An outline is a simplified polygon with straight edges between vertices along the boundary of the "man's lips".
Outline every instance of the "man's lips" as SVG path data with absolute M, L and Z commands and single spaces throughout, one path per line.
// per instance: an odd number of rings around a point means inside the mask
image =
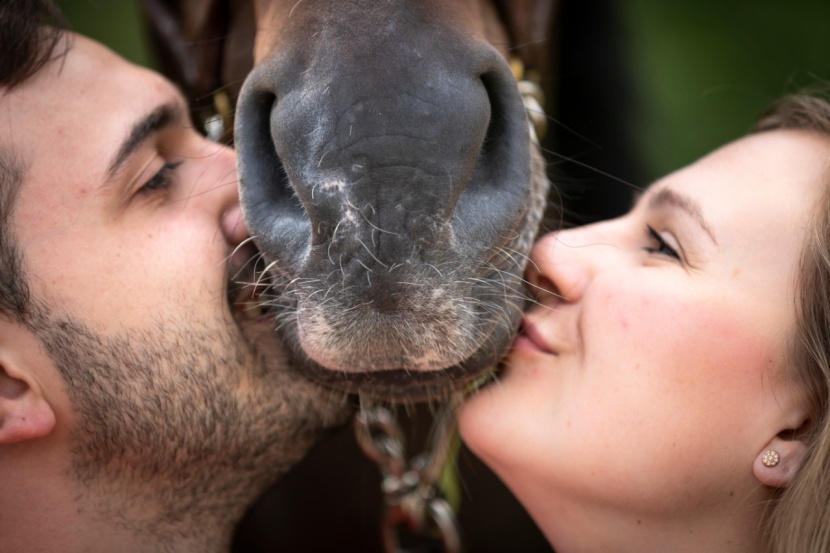
M 244 321 L 258 320 L 263 318 L 269 314 L 266 303 L 262 298 L 258 289 L 260 288 L 264 289 L 266 287 L 258 287 L 254 285 L 244 285 L 242 290 L 236 298 L 231 304 L 232 311 L 236 319 Z
M 268 311 L 266 298 L 270 296 L 269 292 L 270 280 L 262 275 L 257 269 L 257 264 L 262 261 L 258 252 L 251 242 L 238 247 L 231 255 L 229 260 L 228 299 L 234 317 L 238 320 L 249 321 L 262 318 Z
M 551 355 L 557 355 L 557 353 L 540 332 L 540 330 L 526 319 L 523 322 L 521 330 L 514 343 L 514 349 L 520 349 L 540 352 Z

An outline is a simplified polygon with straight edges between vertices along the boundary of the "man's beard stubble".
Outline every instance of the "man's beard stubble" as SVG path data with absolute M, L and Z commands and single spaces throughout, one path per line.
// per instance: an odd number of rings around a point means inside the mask
M 285 358 L 269 356 L 268 361 L 220 316 L 211 324 L 174 319 L 158 319 L 150 330 L 126 330 L 108 336 L 94 331 L 77 318 L 41 315 L 33 327 L 67 383 L 67 390 L 77 418 L 73 428 L 72 472 L 84 490 L 99 488 L 106 491 L 98 496 L 100 516 L 159 537 L 175 532 L 182 538 L 197 538 L 181 534 L 224 522 L 231 526 L 258 495 L 306 454 L 326 428 L 344 421 L 343 397 L 323 391 L 287 369 Z

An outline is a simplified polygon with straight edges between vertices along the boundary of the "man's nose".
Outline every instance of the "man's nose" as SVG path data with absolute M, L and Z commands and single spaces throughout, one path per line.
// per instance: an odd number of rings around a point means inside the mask
M 250 236 L 249 231 L 243 217 L 241 207 L 237 199 L 236 203 L 223 213 L 221 224 L 222 231 L 228 242 L 235 246 L 246 240 Z
M 201 193 L 207 202 L 211 211 L 220 218 L 220 229 L 225 239 L 232 245 L 237 245 L 249 237 L 248 229 L 243 219 L 239 200 L 239 190 L 235 151 L 225 146 L 208 142 L 203 151 L 202 159 L 205 164 L 203 178 L 199 179 L 205 188 L 194 192 Z

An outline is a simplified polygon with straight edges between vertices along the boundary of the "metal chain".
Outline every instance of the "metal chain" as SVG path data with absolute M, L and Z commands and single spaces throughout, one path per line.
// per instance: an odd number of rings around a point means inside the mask
M 381 487 L 386 508 L 382 526 L 384 546 L 387 553 L 402 553 L 400 534 L 406 529 L 414 537 L 427 541 L 439 541 L 444 553 L 458 553 L 462 552 L 460 531 L 454 512 L 442 495 L 437 483 L 450 452 L 455 433 L 457 411 L 461 403 L 463 393 L 454 394 L 442 409 L 432 428 L 433 433 L 429 450 L 407 461 L 403 433 L 389 409 L 379 406 L 363 408 L 355 418 L 355 429 L 358 442 L 366 455 L 378 464 L 382 475 Z

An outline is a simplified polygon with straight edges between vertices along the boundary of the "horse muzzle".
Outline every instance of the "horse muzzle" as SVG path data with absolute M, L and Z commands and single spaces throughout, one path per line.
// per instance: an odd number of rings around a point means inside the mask
M 269 264 L 269 273 L 279 294 L 278 327 L 303 370 L 324 384 L 392 399 L 436 398 L 466 385 L 491 368 L 508 349 L 521 314 L 523 260 L 538 226 L 547 186 L 531 176 L 531 152 L 527 117 L 516 82 L 505 59 L 486 41 L 466 38 L 454 27 L 428 27 L 411 13 L 390 18 L 377 12 L 375 25 L 386 30 L 355 39 L 349 13 L 342 10 L 330 17 L 314 14 L 282 29 L 283 38 L 294 45 L 259 63 L 243 85 L 235 126 L 243 207 L 249 228 Z M 316 26 L 303 46 L 301 29 Z M 361 13 L 360 26 L 373 14 Z

